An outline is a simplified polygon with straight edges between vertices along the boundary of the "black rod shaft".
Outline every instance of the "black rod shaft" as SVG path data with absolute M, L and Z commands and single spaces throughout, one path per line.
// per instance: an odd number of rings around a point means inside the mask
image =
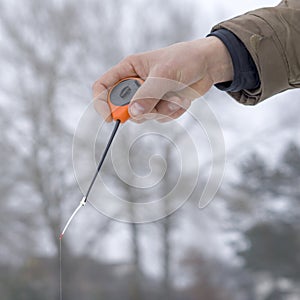
M 120 124 L 120 120 L 117 120 L 115 124 L 114 128 L 111 134 L 110 138 L 104 151 L 95 173 L 91 182 L 85 196 L 85 201 L 86 203 L 89 194 L 93 186 L 105 159 L 109 149 L 112 143 L 117 131 Z

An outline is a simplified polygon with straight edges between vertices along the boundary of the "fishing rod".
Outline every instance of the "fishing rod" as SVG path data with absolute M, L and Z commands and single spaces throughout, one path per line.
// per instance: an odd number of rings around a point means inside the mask
M 129 77 L 123 79 L 119 81 L 109 90 L 108 94 L 107 101 L 111 110 L 112 117 L 115 122 L 115 125 L 109 139 L 98 165 L 94 175 L 86 192 L 79 204 L 70 217 L 67 222 L 59 237 L 60 241 L 62 239 L 65 233 L 71 222 L 80 209 L 82 207 L 86 205 L 88 198 L 94 184 L 103 164 L 111 145 L 118 130 L 120 123 L 126 122 L 130 117 L 128 110 L 129 104 L 135 94 L 139 88 L 143 83 L 142 79 L 135 77 Z

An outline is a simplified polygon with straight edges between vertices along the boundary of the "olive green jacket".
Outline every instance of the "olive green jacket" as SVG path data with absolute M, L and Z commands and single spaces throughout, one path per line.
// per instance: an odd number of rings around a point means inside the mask
M 232 19 L 223 22 L 215 26 L 213 30 L 224 28 L 232 32 L 243 42 L 250 53 L 257 67 L 261 83 L 260 87 L 255 90 L 243 90 L 239 92 L 228 93 L 241 103 L 248 105 L 254 105 L 272 96 L 288 89 L 300 87 L 300 0 L 285 0 L 275 7 L 258 9 Z

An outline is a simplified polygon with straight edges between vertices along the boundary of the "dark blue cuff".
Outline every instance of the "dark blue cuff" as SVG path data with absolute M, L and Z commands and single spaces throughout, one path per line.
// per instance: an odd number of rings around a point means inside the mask
M 250 90 L 258 88 L 260 85 L 260 81 L 257 69 L 253 60 L 250 54 L 247 49 L 244 45 L 239 38 L 230 31 L 225 29 L 220 29 L 213 32 L 207 36 L 216 36 L 224 43 L 228 50 L 230 54 L 232 60 L 234 71 L 234 77 L 233 81 L 218 83 L 215 85 L 218 89 L 229 92 L 237 92 L 246 89 Z

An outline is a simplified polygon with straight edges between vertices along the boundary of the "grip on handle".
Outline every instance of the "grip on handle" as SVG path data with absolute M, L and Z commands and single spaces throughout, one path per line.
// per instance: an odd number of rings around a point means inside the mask
M 129 104 L 137 90 L 142 85 L 144 81 L 140 78 L 136 77 L 129 77 L 123 79 L 119 81 L 109 90 L 108 95 L 108 99 L 107 99 L 111 112 L 113 120 L 120 120 L 121 124 L 128 120 L 130 116 L 128 112 L 128 108 Z

